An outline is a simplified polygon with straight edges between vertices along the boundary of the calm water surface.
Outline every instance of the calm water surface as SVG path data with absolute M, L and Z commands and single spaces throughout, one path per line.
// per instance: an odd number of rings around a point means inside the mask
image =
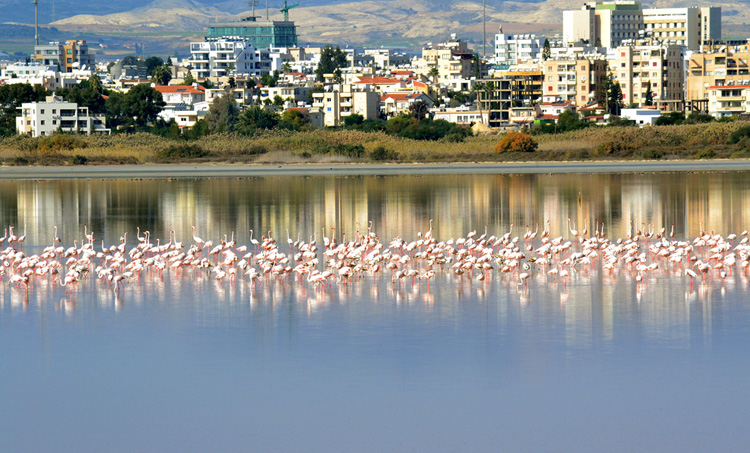
M 750 305 L 747 274 L 690 286 L 680 274 L 666 275 L 643 288 L 629 275 L 613 277 L 596 272 L 578 275 L 565 290 L 537 272 L 525 291 L 495 273 L 484 282 L 462 281 L 439 273 L 430 285 L 392 284 L 388 276 L 371 277 L 318 292 L 307 284 L 267 281 L 256 290 L 246 281 L 220 283 L 204 275 L 152 277 L 128 284 L 120 298 L 92 278 L 70 295 L 58 285 L 41 281 L 26 293 L 4 282 L 0 289 L 0 402 L 0 450 L 5 451 L 698 451 L 745 450 L 750 443 L 748 400 Z M 192 224 L 202 238 L 218 242 L 225 234 L 244 244 L 271 231 L 286 251 L 286 239 L 353 235 L 367 231 L 368 220 L 385 244 L 397 236 L 412 241 L 434 221 L 433 235 L 442 241 L 472 232 L 519 236 L 549 219 L 553 236 L 566 235 L 568 217 L 579 227 L 601 220 L 609 238 L 625 237 L 630 224 L 675 229 L 675 237 L 693 239 L 701 229 L 726 235 L 750 228 L 750 172 L 587 175 L 495 175 L 360 177 L 280 177 L 251 179 L 52 181 L 0 182 L 0 220 L 20 234 L 26 224 L 25 252 L 38 253 L 53 241 L 55 225 L 65 245 L 84 238 L 84 225 L 109 246 L 126 233 L 134 245 L 138 227 L 165 243 L 173 229 L 177 240 L 192 243 Z

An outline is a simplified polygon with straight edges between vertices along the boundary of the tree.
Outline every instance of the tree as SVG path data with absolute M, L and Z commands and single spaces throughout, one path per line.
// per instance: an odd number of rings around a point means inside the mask
M 619 116 L 622 106 L 622 91 L 620 85 L 618 81 L 614 81 L 614 82 L 610 84 L 609 91 L 607 99 L 607 103 L 608 111 L 612 114 Z
M 278 125 L 280 120 L 279 115 L 275 112 L 269 111 L 259 106 L 251 106 L 239 115 L 237 128 L 239 132 L 246 134 L 254 134 L 257 130 L 266 129 L 273 129 Z
M 303 131 L 309 129 L 311 121 L 310 121 L 309 117 L 298 110 L 295 109 L 291 109 L 284 112 L 278 126 L 280 128 L 298 131 Z M 345 120 L 349 118 L 347 116 Z
M 347 61 L 346 57 L 346 53 L 337 46 L 334 48 L 329 44 L 322 49 L 320 61 L 315 71 L 316 77 L 316 81 L 321 82 L 325 80 L 324 75 L 334 73 L 338 69 L 345 66 Z
M 427 75 L 433 79 L 433 83 L 436 84 L 438 83 L 439 71 L 438 67 L 433 67 L 428 71 Z
M 236 87 L 236 80 L 234 76 L 230 76 L 228 79 L 228 84 L 231 89 L 237 88 Z
M 147 58 L 144 62 L 146 66 L 148 76 L 153 76 L 155 70 L 159 67 L 164 66 L 164 60 L 159 57 L 154 56 Z
M 234 130 L 239 114 L 236 103 L 230 92 L 225 94 L 214 100 L 207 113 L 205 119 L 209 131 L 213 133 L 230 132 Z
M 653 106 L 653 93 L 652 91 L 650 82 L 647 82 L 647 89 L 645 95 L 645 106 Z
M 279 106 L 283 106 L 284 104 L 284 99 L 278 94 L 274 96 L 273 101 L 273 105 Z
M 292 72 L 291 66 L 288 62 L 284 62 L 282 65 L 282 72 L 284 73 L 288 73 Z
M 57 90 L 55 94 L 62 97 L 66 102 L 73 102 L 77 104 L 81 107 L 88 107 L 91 113 L 101 113 L 105 112 L 105 100 L 100 92 L 96 91 L 92 84 L 85 81 L 83 81 L 76 85 L 70 88 L 61 88 Z
M 571 110 L 566 110 L 559 115 L 557 123 L 557 131 L 561 133 L 564 132 L 572 131 L 588 127 L 591 123 L 581 121 L 577 113 L 576 113 Z
M 414 102 L 409 105 L 409 111 L 416 119 L 420 120 L 426 116 L 428 112 L 429 108 L 428 104 L 424 101 L 420 100 L 415 102 Z
M 49 92 L 40 85 L 19 84 L 0 85 L 0 135 L 7 136 L 16 134 L 16 117 L 21 113 L 18 109 L 24 103 L 44 101 Z
M 551 56 L 551 50 L 549 41 L 546 37 L 543 45 L 542 56 L 542 57 L 544 61 L 548 60 Z
M 120 110 L 121 114 L 129 120 L 131 119 L 137 126 L 145 126 L 150 123 L 155 121 L 161 111 L 166 104 L 161 94 L 150 86 L 141 84 L 133 87 L 126 93 Z
M 152 77 L 152 82 L 158 85 L 167 85 L 172 78 L 171 68 L 165 65 L 156 67 L 153 72 Z
M 191 71 L 189 69 L 182 82 L 182 85 L 193 85 L 195 82 L 194 76 L 193 76 Z
M 343 79 L 342 72 L 340 68 L 337 68 L 334 72 L 334 77 L 333 79 L 334 83 L 339 84 L 343 83 Z
M 122 65 L 125 66 L 129 66 L 136 65 L 140 62 L 139 61 L 138 57 L 131 55 L 127 56 L 122 59 Z
M 274 87 L 276 86 L 278 81 L 278 77 L 276 72 L 273 73 L 275 74 L 271 74 L 267 73 L 262 75 L 260 81 L 261 84 L 266 87 Z
M 100 94 L 100 95 L 104 93 L 103 85 L 101 80 L 99 76 L 97 74 L 93 74 L 89 77 L 88 81 L 89 85 L 93 91 Z

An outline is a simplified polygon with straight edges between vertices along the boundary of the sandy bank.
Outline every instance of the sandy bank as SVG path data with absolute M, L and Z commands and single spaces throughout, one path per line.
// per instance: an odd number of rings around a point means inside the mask
M 95 166 L 43 167 L 30 166 L 4 167 L 0 169 L 0 180 L 39 179 L 94 179 L 143 178 L 147 179 L 178 178 L 268 177 L 273 176 L 321 176 L 366 175 L 494 174 L 565 173 L 627 173 L 650 172 L 750 171 L 750 160 L 701 160 L 703 161 L 581 162 L 507 163 L 447 164 L 443 163 L 429 164 L 314 164 L 298 165 L 188 164 L 163 164 Z

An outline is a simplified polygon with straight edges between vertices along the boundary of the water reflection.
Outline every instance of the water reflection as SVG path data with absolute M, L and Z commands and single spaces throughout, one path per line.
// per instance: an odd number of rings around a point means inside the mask
M 30 254 L 52 243 L 54 226 L 66 241 L 84 240 L 84 225 L 107 244 L 115 242 L 126 232 L 151 231 L 152 240 L 165 242 L 173 229 L 178 240 L 191 243 L 193 225 L 204 239 L 217 242 L 233 233 L 240 244 L 248 243 L 250 230 L 271 232 L 283 244 L 287 237 L 321 241 L 322 236 L 351 237 L 366 233 L 370 220 L 384 243 L 397 236 L 413 241 L 435 219 L 433 235 L 441 239 L 456 238 L 472 230 L 518 236 L 551 222 L 551 236 L 568 235 L 568 218 L 579 228 L 602 221 L 609 237 L 625 237 L 632 228 L 647 230 L 674 229 L 676 237 L 691 238 L 700 231 L 737 232 L 746 229 L 747 172 L 630 175 L 507 175 L 392 177 L 286 177 L 179 181 L 145 180 L 89 181 L 32 181 L 0 183 L 0 213 L 7 223 L 27 227 L 26 249 Z M 69 292 L 51 281 L 39 280 L 31 294 L 9 285 L 0 286 L 0 316 L 34 312 L 55 312 L 70 317 L 141 311 L 193 322 L 200 326 L 224 326 L 252 320 L 267 330 L 329 322 L 329 316 L 343 316 L 353 330 L 366 325 L 373 316 L 392 321 L 389 315 L 407 313 L 418 323 L 441 325 L 446 322 L 465 330 L 479 320 L 464 316 L 466 305 L 485 310 L 481 320 L 496 319 L 495 335 L 521 327 L 530 341 L 548 336 L 570 349 L 613 348 L 619 339 L 637 338 L 648 343 L 676 348 L 710 345 L 725 316 L 743 319 L 747 311 L 741 303 L 748 293 L 747 273 L 740 270 L 730 278 L 704 281 L 692 287 L 680 271 L 664 266 L 653 277 L 637 282 L 637 272 L 610 273 L 600 268 L 571 273 L 568 281 L 561 282 L 543 271 L 534 272 L 526 286 L 497 272 L 460 278 L 441 272 L 431 282 L 393 281 L 389 274 L 359 277 L 362 281 L 317 288 L 313 285 L 266 279 L 259 285 L 242 278 L 238 282 L 218 281 L 205 271 L 191 269 L 190 274 L 143 275 L 137 284 L 128 284 L 122 293 L 114 294 L 109 286 L 89 275 L 84 290 Z

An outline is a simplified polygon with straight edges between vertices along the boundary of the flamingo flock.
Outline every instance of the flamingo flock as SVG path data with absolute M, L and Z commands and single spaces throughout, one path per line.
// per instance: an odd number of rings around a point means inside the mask
M 680 276 L 692 288 L 695 282 L 725 281 L 735 273 L 747 274 L 750 267 L 750 242 L 747 231 L 726 236 L 702 231 L 692 240 L 674 239 L 674 228 L 656 231 L 653 225 L 637 227 L 632 221 L 626 238 L 607 239 L 603 222 L 596 220 L 590 234 L 587 219 L 581 231 L 568 219 L 569 238 L 551 236 L 549 219 L 541 233 L 526 226 L 525 234 L 514 236 L 513 229 L 498 235 L 471 231 L 463 237 L 440 240 L 433 236 L 432 220 L 426 233 L 418 233 L 415 241 L 397 237 L 388 242 L 382 242 L 369 223 L 367 229 L 348 241 L 343 233 L 340 242 L 333 227 L 329 238 L 323 231 L 321 244 L 314 233 L 308 241 L 294 240 L 287 234 L 286 245 L 280 245 L 270 230 L 258 240 L 251 229 L 249 245 L 238 245 L 232 232 L 216 242 L 200 238 L 194 226 L 190 243 L 180 242 L 172 230 L 167 242 L 153 241 L 149 232 L 137 229 L 135 240 L 129 240 L 126 232 L 117 243 L 108 246 L 84 225 L 84 237 L 65 248 L 55 229 L 51 244 L 37 254 L 24 253 L 25 227 L 23 236 L 15 236 L 13 226 L 8 226 L 0 242 L 0 276 L 9 284 L 28 293 L 41 279 L 48 279 L 69 293 L 96 279 L 118 296 L 143 278 L 162 278 L 166 272 L 175 277 L 213 279 L 224 285 L 248 284 L 255 288 L 273 281 L 291 285 L 307 285 L 321 292 L 334 285 L 354 285 L 378 279 L 387 279 L 392 286 L 421 285 L 427 292 L 434 277 L 485 285 L 497 280 L 527 292 L 529 279 L 566 289 L 575 282 L 575 275 L 599 273 L 612 279 L 629 275 L 641 287 L 665 276 Z

